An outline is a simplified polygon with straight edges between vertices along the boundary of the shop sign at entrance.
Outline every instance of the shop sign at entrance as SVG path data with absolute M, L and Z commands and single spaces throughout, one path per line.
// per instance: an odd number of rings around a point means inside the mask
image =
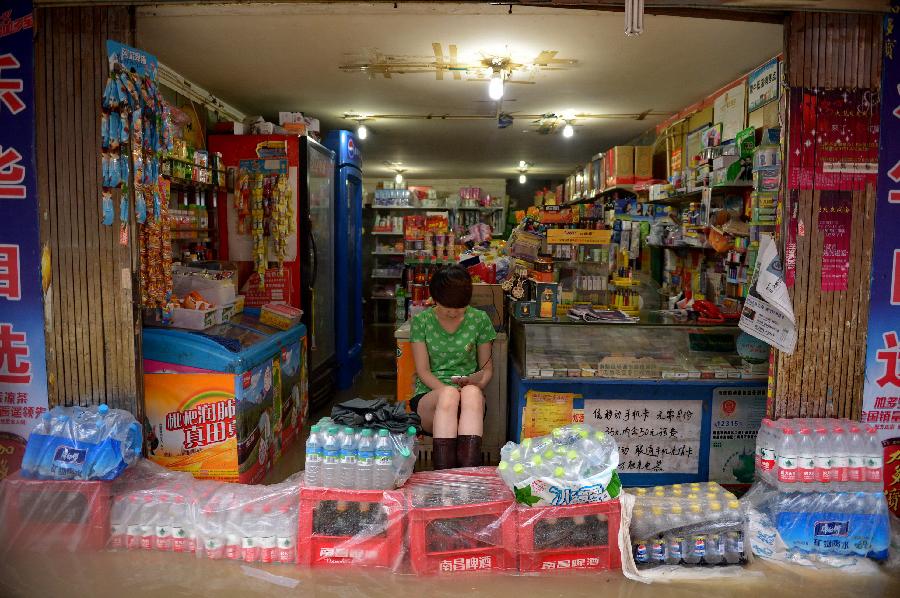
M 547 231 L 547 244 L 569 244 L 592 245 L 602 245 L 611 243 L 612 230 L 594 230 L 572 229 L 551 229 Z
M 33 88 L 33 9 L 31 0 L 11 0 L 0 5 L 0 140 L 0 219 L 3 223 L 3 234 L 0 243 L 0 478 L 19 469 L 24 444 L 30 430 L 47 409 L 47 395 L 43 301 L 35 156 L 35 112 Z
M 701 443 L 702 400 L 668 400 L 664 401 L 612 400 L 584 400 L 585 422 L 613 437 L 618 445 L 620 454 L 619 473 L 673 473 L 698 474 Z
M 894 14 L 885 17 L 885 53 L 883 63 L 882 133 L 881 137 L 875 214 L 870 297 L 862 413 L 862 422 L 876 428 L 883 442 L 893 438 L 900 438 L 900 236 L 897 232 L 897 225 L 900 221 L 900 86 L 900 52 L 895 45 L 897 36 L 895 25 L 900 25 Z M 885 476 L 889 490 L 891 479 Z M 895 488 L 900 489 L 900 480 Z
M 777 58 L 772 59 L 749 74 L 748 79 L 748 102 L 747 111 L 751 112 L 775 100 L 779 97 L 779 62 Z

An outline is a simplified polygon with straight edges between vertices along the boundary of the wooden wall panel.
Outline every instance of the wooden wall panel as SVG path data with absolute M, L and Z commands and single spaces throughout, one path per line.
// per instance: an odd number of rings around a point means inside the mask
M 805 417 L 827 416 L 859 418 L 861 408 L 872 249 L 875 190 L 873 185 L 852 190 L 852 217 L 849 288 L 840 292 L 821 291 L 823 236 L 817 225 L 822 190 L 799 190 L 799 221 L 804 224 L 805 236 L 797 236 L 796 281 L 791 291 L 798 328 L 798 345 L 792 357 L 778 352 L 775 364 L 775 391 L 774 416 Z M 787 84 L 789 88 L 857 88 L 880 92 L 882 17 L 875 15 L 824 13 L 794 13 L 787 18 L 785 29 L 785 56 Z M 806 140 L 788 140 L 789 146 Z
M 120 244 L 118 224 L 111 228 L 101 224 L 100 153 L 99 109 L 108 71 L 105 48 L 106 39 L 134 44 L 134 11 L 126 7 L 99 6 L 72 8 L 39 8 L 36 12 L 36 57 L 37 155 L 42 244 L 51 250 L 52 276 L 45 312 L 50 405 L 83 405 L 106 403 L 142 415 L 142 395 L 137 366 L 140 360 L 140 328 L 134 308 L 133 274 L 138 256 L 133 221 L 128 245 Z

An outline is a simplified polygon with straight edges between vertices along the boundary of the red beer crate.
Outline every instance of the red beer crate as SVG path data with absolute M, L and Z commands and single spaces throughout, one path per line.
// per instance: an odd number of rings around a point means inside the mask
M 298 539 L 298 563 L 302 566 L 322 568 L 339 568 L 363 566 L 397 568 L 402 560 L 405 517 L 405 501 L 401 491 L 364 490 L 346 490 L 312 487 L 303 487 L 300 491 L 300 501 Z
M 413 475 L 404 487 L 409 503 L 409 553 L 411 568 L 415 574 L 440 574 L 479 571 L 516 570 L 516 555 L 515 504 L 512 495 L 499 477 L 451 472 L 425 472 Z
M 606 502 L 544 507 L 529 507 L 517 504 L 516 514 L 519 555 L 519 571 L 526 572 L 560 570 L 601 570 L 621 568 L 621 557 L 618 540 L 621 512 L 619 500 Z
M 110 482 L 100 481 L 73 481 L 35 480 L 24 478 L 17 473 L 4 479 L 0 491 L 0 543 L 9 547 L 31 550 L 65 550 L 70 551 L 101 550 L 105 548 L 109 537 L 110 510 L 112 495 Z

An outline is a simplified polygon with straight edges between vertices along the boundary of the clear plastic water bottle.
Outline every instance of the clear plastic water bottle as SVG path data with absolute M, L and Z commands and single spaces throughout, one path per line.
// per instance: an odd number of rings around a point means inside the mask
M 816 455 L 816 470 L 815 474 L 817 491 L 827 492 L 832 490 L 831 478 L 832 470 L 832 443 L 828 431 L 825 427 L 820 427 L 815 430 L 814 446 Z
M 133 494 L 128 497 L 128 511 L 126 525 L 126 548 L 129 550 L 135 550 L 140 549 L 142 514 L 142 504 L 139 503 L 137 495 Z
M 795 491 L 797 480 L 798 469 L 797 465 L 798 457 L 798 449 L 793 428 L 787 427 L 782 427 L 782 437 L 778 451 L 777 462 L 777 483 L 779 491 L 784 492 L 791 492 Z
M 355 488 L 364 490 L 373 489 L 373 476 L 375 456 L 375 439 L 371 429 L 363 429 L 360 434 L 357 450 L 357 463 L 356 470 L 357 474 Z
M 847 428 L 848 468 L 848 485 L 847 489 L 850 491 L 858 491 L 863 490 L 865 479 L 865 459 L 866 445 L 862 431 L 858 425 L 851 425 Z
M 880 493 L 884 491 L 883 467 L 883 459 L 884 453 L 883 446 L 879 438 L 876 428 L 867 428 L 863 442 L 865 467 L 864 471 L 865 475 L 865 484 L 867 487 L 867 491 Z
M 128 509 L 128 504 L 127 497 L 123 495 L 115 497 L 110 510 L 110 533 L 109 548 L 112 550 L 123 550 L 126 545 L 127 517 Z
M 815 477 L 815 465 L 816 459 L 815 442 L 813 437 L 809 428 L 803 428 L 799 430 L 797 446 L 798 460 L 797 470 L 798 472 L 796 485 L 798 490 L 802 492 L 810 492 L 816 490 Z
M 354 489 L 356 485 L 357 448 L 354 430 L 350 427 L 344 427 L 340 436 L 340 448 L 339 487 L 343 489 Z
M 276 519 L 277 511 L 273 511 L 272 504 L 264 504 L 260 510 L 260 515 L 257 522 L 256 532 L 257 534 L 257 544 L 259 547 L 259 561 L 263 563 L 268 563 L 277 562 L 277 526 Z
M 242 542 L 245 535 L 244 528 L 246 524 L 242 507 L 238 501 L 234 499 L 225 507 L 223 520 L 224 550 L 224 558 L 232 560 L 241 560 L 242 556 Z
M 305 464 L 305 469 L 304 478 L 307 486 L 313 486 L 318 487 L 323 485 L 322 480 L 322 463 L 324 455 L 324 448 L 321 437 L 320 427 L 317 425 L 313 425 L 306 443 Z
M 379 430 L 375 443 L 375 460 L 373 472 L 373 485 L 374 489 L 392 489 L 394 485 L 393 468 L 393 448 L 389 430 Z
M 723 513 L 721 503 L 717 501 L 709 502 L 708 509 L 709 509 L 707 518 L 709 522 L 710 530 L 707 537 L 706 550 L 706 554 L 704 558 L 705 563 L 712 566 L 718 565 L 724 562 L 725 538 L 723 534 L 717 529 L 722 520 Z
M 845 492 L 848 488 L 849 452 L 847 444 L 847 435 L 842 425 L 837 425 L 832 428 L 832 469 L 831 480 L 834 485 L 833 491 L 840 492 Z
M 165 493 L 159 497 L 157 505 L 158 514 L 155 525 L 154 549 L 161 551 L 172 551 L 171 522 L 171 507 L 169 498 Z
M 337 488 L 339 484 L 340 452 L 340 447 L 338 441 L 338 427 L 332 426 L 326 430 L 323 453 L 322 472 L 322 486 L 330 488 Z
M 682 507 L 676 503 L 670 508 L 668 524 L 669 530 L 665 535 L 666 541 L 666 564 L 675 565 L 680 564 L 683 559 L 685 539 L 681 528 L 684 524 L 684 519 Z
M 188 537 L 191 531 L 192 526 L 189 511 L 189 506 L 184 497 L 180 495 L 176 495 L 173 500 L 171 507 L 172 513 L 172 525 L 171 532 L 173 552 L 179 553 L 188 552 Z
M 292 563 L 296 562 L 296 547 L 297 517 L 295 513 L 292 513 L 290 505 L 286 503 L 279 507 L 278 512 L 278 517 L 276 521 L 277 561 L 283 563 Z
M 146 496 L 142 507 L 141 534 L 140 548 L 143 550 L 149 550 L 153 549 L 155 543 L 156 527 L 159 511 L 157 502 L 153 496 Z

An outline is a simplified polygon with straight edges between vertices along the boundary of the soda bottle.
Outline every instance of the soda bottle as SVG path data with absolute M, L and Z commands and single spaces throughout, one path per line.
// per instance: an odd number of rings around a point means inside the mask
M 883 470 L 883 457 L 884 453 L 883 446 L 878 436 L 878 431 L 874 428 L 867 428 L 864 440 L 862 440 L 864 448 L 865 482 L 868 491 L 881 493 L 884 491 Z
M 634 532 L 635 539 L 632 544 L 633 557 L 637 568 L 644 569 L 651 566 L 650 552 L 647 537 L 647 517 L 645 511 L 639 508 L 635 508 L 633 512 L 633 517 L 631 527 Z
M 826 428 L 820 426 L 816 431 L 814 444 L 816 456 L 816 468 L 815 475 L 817 490 L 825 492 L 831 490 L 832 458 L 832 443 Z
M 847 445 L 847 436 L 843 427 L 839 425 L 832 427 L 832 460 L 831 481 L 834 485 L 833 491 L 840 492 L 846 492 L 848 487 L 849 451 Z
M 802 492 L 815 491 L 815 450 L 814 441 L 809 428 L 802 428 L 799 432 L 797 446 L 798 457 L 797 472 L 797 489 Z
M 322 477 L 322 486 L 330 488 L 337 488 L 339 484 L 340 448 L 338 441 L 338 427 L 332 426 L 327 429 L 323 446 Z
M 727 564 L 736 564 L 744 562 L 745 558 L 744 550 L 743 531 L 730 531 L 726 533 L 724 556 Z M 726 517 L 728 521 L 743 521 L 740 511 L 740 504 L 736 499 L 728 502 Z
M 378 490 L 391 489 L 394 487 L 393 462 L 393 448 L 389 430 L 381 429 L 378 433 L 375 443 L 375 459 L 373 471 L 373 489 L 380 489 Z
M 682 555 L 684 559 L 684 564 L 690 567 L 699 565 L 701 560 L 706 556 L 706 535 L 699 528 L 700 521 L 703 521 L 703 514 L 700 510 L 700 504 L 694 503 L 689 507 L 685 520 L 690 527 L 685 535 L 685 544 L 682 550 Z
M 357 475 L 355 487 L 363 490 L 373 489 L 373 475 L 375 456 L 375 440 L 371 429 L 363 429 L 360 434 L 359 442 L 357 452 Z
M 793 492 L 796 485 L 797 479 L 797 471 L 798 449 L 794 434 L 793 428 L 785 427 L 782 430 L 782 439 L 778 450 L 777 463 L 777 471 L 778 489 L 782 492 Z
M 304 480 L 307 486 L 322 486 L 322 462 L 324 454 L 324 448 L 321 441 L 320 432 L 321 428 L 317 425 L 313 425 L 306 443 L 305 466 Z
M 652 515 L 649 521 L 647 534 L 650 536 L 650 548 L 651 566 L 658 566 L 667 563 L 667 547 L 664 533 L 667 528 L 667 521 L 663 509 L 655 505 L 651 510 Z
M 343 489 L 351 489 L 355 488 L 356 482 L 356 467 L 357 451 L 354 430 L 350 427 L 345 427 L 342 431 L 340 437 L 339 487 Z
M 709 502 L 708 524 L 710 530 L 707 536 L 706 549 L 706 553 L 704 559 L 705 564 L 713 566 L 721 564 L 724 562 L 725 539 L 723 534 L 717 529 L 722 520 L 722 506 L 719 501 Z
M 684 551 L 684 536 L 681 528 L 684 524 L 683 511 L 681 505 L 675 504 L 670 508 L 668 525 L 669 529 L 665 536 L 666 540 L 666 564 L 676 565 L 682 562 Z
M 847 440 L 848 456 L 848 490 L 853 491 L 858 491 L 863 489 L 865 478 L 865 458 L 866 444 L 861 429 L 855 425 L 850 425 L 848 428 Z

